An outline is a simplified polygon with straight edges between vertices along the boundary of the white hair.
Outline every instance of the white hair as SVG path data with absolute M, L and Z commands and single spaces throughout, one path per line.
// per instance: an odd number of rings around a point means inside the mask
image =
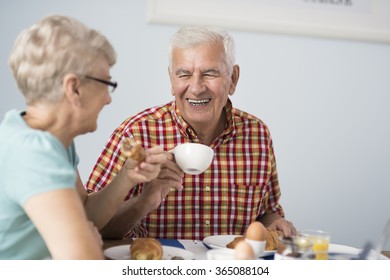
M 184 26 L 179 29 L 172 37 L 170 41 L 169 52 L 169 69 L 172 70 L 172 57 L 173 49 L 178 48 L 185 49 L 193 47 L 200 44 L 221 44 L 224 49 L 225 62 L 230 76 L 231 72 L 232 73 L 235 62 L 235 45 L 234 40 L 229 33 L 225 30 L 217 27 L 207 26 Z
M 45 18 L 23 31 L 17 38 L 12 52 L 9 59 L 9 64 L 19 88 L 24 96 L 28 105 L 36 101 L 56 102 L 62 97 L 63 93 L 61 89 L 62 78 L 67 74 L 72 73 L 78 75 L 84 75 L 93 69 L 95 60 L 99 56 L 103 56 L 112 67 L 116 62 L 116 53 L 112 46 L 106 38 L 97 31 L 88 27 L 75 19 L 69 17 L 54 15 Z

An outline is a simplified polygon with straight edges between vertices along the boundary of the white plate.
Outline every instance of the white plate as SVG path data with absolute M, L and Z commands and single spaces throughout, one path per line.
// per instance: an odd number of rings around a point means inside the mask
M 343 254 L 358 255 L 361 251 L 363 249 L 360 249 L 353 247 L 343 245 L 335 244 L 330 244 L 329 247 L 329 253 L 334 253 L 339 254 L 337 253 Z M 371 250 L 368 255 L 367 258 L 368 259 L 378 259 L 378 256 L 375 250 Z M 380 253 L 379 258 L 379 259 L 386 260 L 390 259 Z
M 356 248 L 343 245 L 335 244 L 329 244 L 329 259 L 341 259 L 348 258 L 348 259 L 353 256 L 357 256 L 359 254 L 360 250 Z M 275 260 L 293 259 L 295 259 L 288 256 L 286 256 L 276 253 L 274 257 Z
M 117 246 L 111 247 L 109 248 L 104 251 L 104 255 L 108 258 L 114 260 L 129 260 L 130 258 L 130 245 L 119 245 L 121 246 Z M 162 259 L 165 260 L 171 260 L 173 256 L 174 257 L 180 257 L 184 259 L 185 260 L 193 260 L 195 255 L 191 252 L 184 249 L 179 248 L 170 246 L 162 246 L 163 250 L 163 255 Z
M 343 259 L 347 258 L 350 259 L 350 257 L 354 257 L 358 256 L 361 251 L 361 249 L 344 245 L 334 244 L 329 244 L 329 258 L 332 259 Z M 378 256 L 374 250 L 371 250 L 366 258 L 371 259 L 377 259 Z M 283 256 L 279 254 L 275 254 L 275 259 L 290 259 L 287 257 Z M 387 257 L 381 254 L 378 259 L 382 259 L 384 260 L 388 259 Z
M 329 244 L 329 252 L 331 253 L 335 253 L 350 254 L 355 255 L 359 254 L 361 250 L 360 250 L 356 248 L 343 245 L 335 244 Z
M 225 246 L 232 241 L 237 237 L 241 236 L 243 235 L 214 235 L 212 236 L 208 236 L 203 239 L 203 243 L 210 247 L 214 249 L 224 249 L 233 250 Z M 277 251 L 273 250 L 265 250 L 261 256 L 261 257 L 265 257 L 271 255 L 272 255 Z

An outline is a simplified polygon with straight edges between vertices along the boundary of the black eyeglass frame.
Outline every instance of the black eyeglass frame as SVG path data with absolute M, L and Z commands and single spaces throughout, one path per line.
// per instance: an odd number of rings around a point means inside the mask
M 117 87 L 118 85 L 118 83 L 114 81 L 110 81 L 94 77 L 90 76 L 86 75 L 88 76 L 85 76 L 85 78 L 93 80 L 101 83 L 112 87 L 111 91 L 109 92 L 112 93 L 113 93 Z

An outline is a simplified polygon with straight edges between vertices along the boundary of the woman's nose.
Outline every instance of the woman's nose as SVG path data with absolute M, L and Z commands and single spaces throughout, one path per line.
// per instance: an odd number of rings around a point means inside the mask
M 106 105 L 110 104 L 112 101 L 112 97 L 110 93 L 108 93 L 107 96 L 107 100 Z

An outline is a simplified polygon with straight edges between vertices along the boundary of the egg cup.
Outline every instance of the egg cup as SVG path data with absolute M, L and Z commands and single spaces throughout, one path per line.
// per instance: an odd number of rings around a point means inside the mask
M 247 242 L 252 248 L 254 254 L 256 258 L 257 258 L 261 257 L 264 252 L 266 243 L 266 241 L 259 241 L 253 240 L 246 238 L 245 237 L 245 242 Z
M 233 260 L 234 258 L 234 251 L 230 249 L 211 249 L 207 251 L 207 259 L 210 260 Z

